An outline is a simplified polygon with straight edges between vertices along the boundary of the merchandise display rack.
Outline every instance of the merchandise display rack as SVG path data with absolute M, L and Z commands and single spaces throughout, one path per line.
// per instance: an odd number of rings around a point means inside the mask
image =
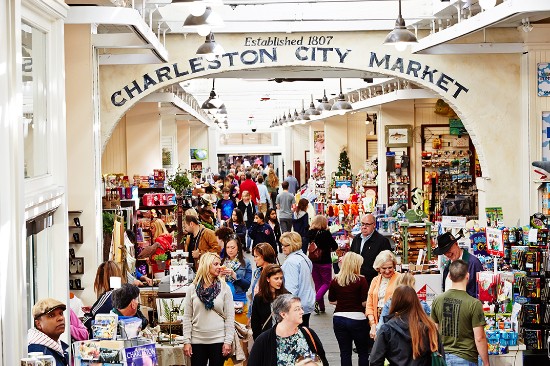
M 84 273 L 84 257 L 76 257 L 76 252 L 79 246 L 83 244 L 83 227 L 80 223 L 80 216 L 83 211 L 81 210 L 69 210 L 68 213 L 69 218 L 75 225 L 68 225 L 69 239 L 69 278 L 69 289 L 72 291 L 76 290 L 80 291 L 84 290 L 81 283 L 82 279 L 80 278 Z

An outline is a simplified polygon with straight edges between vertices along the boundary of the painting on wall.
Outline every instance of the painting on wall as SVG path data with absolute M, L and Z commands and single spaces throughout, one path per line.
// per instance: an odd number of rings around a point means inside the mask
M 409 125 L 389 125 L 385 127 L 385 139 L 386 147 L 408 147 L 412 145 L 412 127 Z
M 325 147 L 325 135 L 324 131 L 314 131 L 314 153 L 316 154 L 320 154 L 324 153 Z
M 538 73 L 538 96 L 550 96 L 550 63 L 540 63 L 537 65 Z
M 190 155 L 191 159 L 202 160 L 206 160 L 208 157 L 208 150 L 206 149 L 198 149 L 194 148 L 196 149 L 190 149 Z

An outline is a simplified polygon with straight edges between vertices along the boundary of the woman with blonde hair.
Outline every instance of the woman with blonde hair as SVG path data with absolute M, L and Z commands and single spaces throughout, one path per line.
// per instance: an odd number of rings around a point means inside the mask
M 373 340 L 376 335 L 376 326 L 379 320 L 380 314 L 385 304 L 392 296 L 399 273 L 395 272 L 395 269 L 397 262 L 395 255 L 389 250 L 384 250 L 378 254 L 374 261 L 373 268 L 379 272 L 379 275 L 373 279 L 370 285 L 368 295 L 366 307 L 366 315 L 369 321 L 370 329 L 370 336 Z
M 360 269 L 363 262 L 363 256 L 353 252 L 349 252 L 342 257 L 342 267 L 340 272 L 331 282 L 328 296 L 329 302 L 336 305 L 333 320 L 333 328 L 340 350 L 340 358 L 342 366 L 352 366 L 352 343 L 354 343 L 359 357 L 359 366 L 367 366 L 369 362 L 368 346 L 369 338 L 367 330 L 368 321 L 365 315 L 365 308 L 369 287 L 364 276 L 360 276 Z
M 386 317 L 387 321 L 380 329 L 370 355 L 370 366 L 383 366 L 386 358 L 390 365 L 403 366 L 407 365 L 426 366 L 431 366 L 431 353 L 438 351 L 444 358 L 444 351 L 440 341 L 437 326 L 423 310 L 418 299 L 416 292 L 411 286 L 399 285 L 394 291 L 392 304 L 390 308 L 390 316 Z
M 315 291 L 312 285 L 312 263 L 308 257 L 302 252 L 302 241 L 300 235 L 295 232 L 287 232 L 282 234 L 280 239 L 284 253 L 287 257 L 282 266 L 284 277 L 285 288 L 292 294 L 300 298 L 304 313 L 302 317 L 304 326 L 308 327 L 310 316 L 314 308 L 315 296 Z
M 150 224 L 151 236 L 151 242 L 154 243 L 158 237 L 165 234 L 169 234 L 169 233 L 164 223 L 161 219 L 156 218 L 152 220 Z
M 326 217 L 322 215 L 317 215 L 313 217 L 311 225 L 307 234 L 308 240 L 310 242 L 315 242 L 316 246 L 322 251 L 320 258 L 315 260 L 310 257 L 313 263 L 312 275 L 315 287 L 316 294 L 315 311 L 318 314 L 325 311 L 324 296 L 328 290 L 332 279 L 332 263 L 331 252 L 336 250 L 338 246 L 332 235 L 328 229 L 328 221 Z
M 198 269 L 192 285 L 187 291 L 184 302 L 183 333 L 184 353 L 187 357 L 191 357 L 191 365 L 196 366 L 222 366 L 226 357 L 230 356 L 232 349 L 231 345 L 234 337 L 234 305 L 231 290 L 221 275 L 222 269 L 219 254 L 207 252 L 200 257 Z
M 271 203 L 272 201 L 274 205 L 275 204 L 277 195 L 280 183 L 278 178 L 273 169 L 270 169 L 267 176 L 265 183 L 266 186 L 271 197 Z
M 415 278 L 413 274 L 408 272 L 400 275 L 396 282 L 396 287 L 401 285 L 408 286 L 415 289 Z M 389 310 L 390 310 L 392 299 L 389 299 L 385 304 L 380 315 L 379 321 L 377 325 L 377 332 L 385 322 L 384 318 L 390 314 Z M 429 305 L 424 300 L 420 300 L 422 307 L 428 316 L 432 313 Z

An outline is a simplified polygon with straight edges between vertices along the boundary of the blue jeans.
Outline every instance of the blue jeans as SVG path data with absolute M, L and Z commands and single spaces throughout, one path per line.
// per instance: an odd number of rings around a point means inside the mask
M 367 319 L 363 320 L 356 320 L 335 315 L 333 318 L 333 327 L 340 351 L 341 366 L 352 366 L 352 342 L 354 342 L 359 356 L 359 366 L 368 366 L 369 362 L 368 360 L 369 354 L 368 355 L 369 324 Z
M 472 362 L 457 356 L 453 354 L 447 353 L 445 353 L 445 358 L 447 365 L 448 366 L 478 366 L 478 362 Z

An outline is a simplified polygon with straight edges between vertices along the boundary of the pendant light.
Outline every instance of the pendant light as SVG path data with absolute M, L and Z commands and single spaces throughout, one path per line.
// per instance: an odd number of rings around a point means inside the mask
M 183 26 L 183 30 L 189 30 L 197 32 L 200 36 L 206 36 L 210 33 L 212 29 L 223 26 L 223 21 L 217 13 L 213 12 L 211 7 L 207 6 L 203 14 L 198 16 L 190 15 L 185 19 Z
M 304 101 L 302 98 L 302 109 L 299 115 L 299 120 L 302 121 L 306 121 L 310 120 L 310 117 L 306 114 L 304 106 Z
M 290 111 L 290 109 L 288 114 L 287 121 L 290 122 L 294 122 L 295 120 Z
M 210 91 L 209 98 L 202 104 L 201 108 L 208 111 L 210 114 L 210 110 L 213 110 L 218 108 L 211 102 L 216 99 L 217 99 L 217 95 L 216 95 L 214 86 L 215 84 L 215 79 L 213 79 L 213 81 L 212 90 Z
M 331 111 L 340 111 L 341 113 L 345 113 L 345 111 L 353 109 L 352 105 L 347 101 L 346 100 L 343 94 L 342 89 L 342 82 L 340 78 L 340 93 L 337 100 L 334 104 L 331 109 Z
M 331 103 L 328 100 L 326 94 L 326 90 L 324 90 L 324 94 L 322 99 L 316 109 L 320 112 L 326 111 L 330 111 L 332 107 Z
M 405 22 L 402 16 L 401 11 L 401 0 L 398 1 L 399 6 L 399 10 L 398 17 L 396 20 L 394 29 L 388 34 L 383 44 L 386 45 L 394 45 L 398 51 L 404 51 L 408 45 L 418 43 L 417 37 L 413 33 L 406 29 Z
M 305 111 L 305 115 L 310 116 L 316 116 L 321 114 L 321 112 L 317 110 L 314 104 L 313 97 L 313 95 L 311 95 L 311 102 L 308 110 Z
M 206 37 L 205 42 L 197 49 L 196 54 L 202 56 L 206 58 L 206 60 L 211 61 L 215 59 L 216 57 L 221 55 L 225 52 L 222 46 L 216 42 L 212 33 L 209 33 Z

